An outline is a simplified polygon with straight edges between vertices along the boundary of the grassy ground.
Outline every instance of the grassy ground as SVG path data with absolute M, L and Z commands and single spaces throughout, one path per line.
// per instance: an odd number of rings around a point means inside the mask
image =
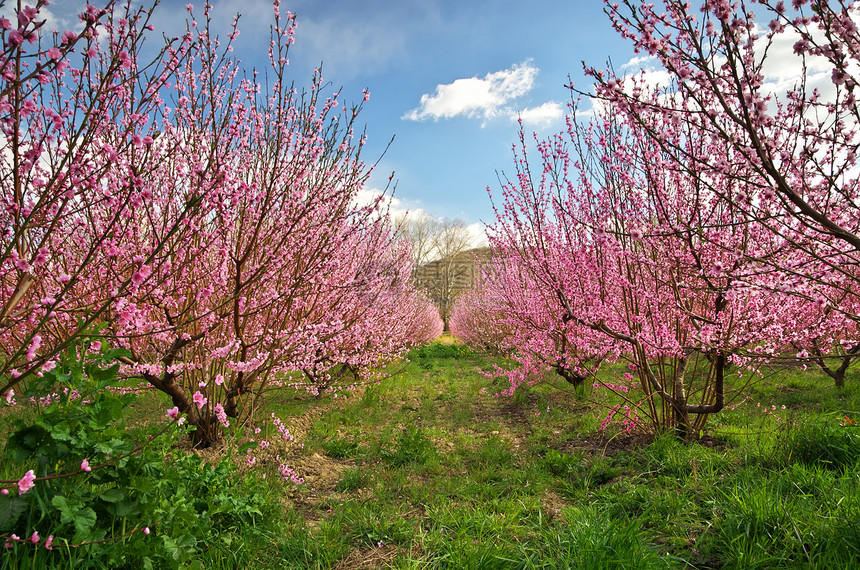
M 438 343 L 412 352 L 409 362 L 392 366 L 390 377 L 350 394 L 320 399 L 292 392 L 272 393 L 265 404 L 291 427 L 304 446 L 286 451 L 288 462 L 306 481 L 298 487 L 247 475 L 245 479 L 275 507 L 257 522 L 253 539 L 227 561 L 223 545 L 209 544 L 200 551 L 205 567 L 312 568 L 849 568 L 860 558 L 860 431 L 846 422 L 860 410 L 860 383 L 854 377 L 839 394 L 814 371 L 778 371 L 753 385 L 745 399 L 715 420 L 700 443 L 681 443 L 670 437 L 652 438 L 636 433 L 628 434 L 616 423 L 600 431 L 606 408 L 600 394 L 579 394 L 564 382 L 551 380 L 506 397 L 494 396 L 505 384 L 485 376 L 495 362 L 454 344 Z M 143 417 L 156 401 L 143 399 L 137 412 Z

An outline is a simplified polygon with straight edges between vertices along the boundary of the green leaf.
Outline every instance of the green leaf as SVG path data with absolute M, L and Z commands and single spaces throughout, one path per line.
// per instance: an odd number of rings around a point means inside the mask
M 66 497 L 60 495 L 55 495 L 52 499 L 52 504 L 61 512 L 61 523 L 73 522 L 76 531 L 72 541 L 77 542 L 88 541 L 91 537 L 93 527 L 97 521 L 97 516 L 94 510 L 88 507 L 84 507 L 80 502 L 73 499 L 71 503 Z
M 76 542 L 81 542 L 89 540 L 91 536 L 93 528 L 97 520 L 97 516 L 94 510 L 88 507 L 85 507 L 74 512 L 74 523 L 76 531 L 73 540 Z
M 116 488 L 107 489 L 98 496 L 106 502 L 112 503 L 116 503 L 123 500 L 126 496 L 124 491 Z
M 28 501 L 27 498 L 19 495 L 0 495 L 0 530 L 4 530 L 11 529 L 12 525 L 17 518 L 26 510 Z
M 53 506 L 59 510 L 61 514 L 61 522 L 65 523 L 73 521 L 74 510 L 65 497 L 61 495 L 55 495 L 52 499 Z

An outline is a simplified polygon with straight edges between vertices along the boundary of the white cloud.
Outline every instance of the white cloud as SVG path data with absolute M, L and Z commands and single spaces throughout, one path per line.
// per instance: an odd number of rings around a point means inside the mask
M 541 128 L 545 128 L 550 126 L 561 120 L 565 114 L 565 107 L 556 101 L 550 101 L 536 107 L 526 108 L 519 113 L 519 117 L 522 121 L 524 125 Z
M 651 64 L 657 61 L 656 57 L 650 56 L 638 56 L 634 57 L 622 65 L 621 68 L 623 70 L 632 68 L 637 69 L 644 67 L 644 64 Z
M 486 247 L 488 243 L 484 224 L 477 222 L 468 225 L 467 230 L 471 238 L 471 241 L 469 247 L 471 249 L 482 247 Z
M 437 85 L 434 95 L 426 94 L 421 96 L 419 107 L 409 111 L 401 118 L 414 121 L 419 121 L 429 119 L 450 118 L 461 115 L 473 118 L 480 117 L 486 120 L 501 114 L 510 115 L 512 111 L 506 106 L 510 101 L 526 94 L 531 90 L 539 70 L 528 60 L 508 69 L 487 74 L 482 78 L 475 77 L 458 79 L 451 83 Z
M 358 207 L 368 206 L 381 200 L 383 209 L 387 208 L 390 214 L 395 217 L 399 215 L 404 214 L 406 210 L 401 200 L 393 196 L 390 192 L 386 192 L 380 189 L 371 187 L 366 187 L 358 190 L 353 203 Z

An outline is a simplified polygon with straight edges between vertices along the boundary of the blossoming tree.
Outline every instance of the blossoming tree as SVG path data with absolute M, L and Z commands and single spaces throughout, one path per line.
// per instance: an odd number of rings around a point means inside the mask
M 318 380 L 339 366 L 363 367 L 391 357 L 424 338 L 409 320 L 419 314 L 433 322 L 409 281 L 412 266 L 392 236 L 382 198 L 363 206 L 356 200 L 372 168 L 360 159 L 365 139 L 356 122 L 362 105 L 342 106 L 338 92 L 328 95 L 319 71 L 308 89 L 300 90 L 287 79 L 287 52 L 293 41 L 295 17 L 275 4 L 267 74 L 246 75 L 232 52 L 238 21 L 225 39 L 214 36 L 209 4 L 198 21 L 192 17 L 182 38 L 168 43 L 151 64 L 140 58 L 151 10 L 86 9 L 82 34 L 63 33 L 45 50 L 48 40 L 36 18 L 42 5 L 19 10 L 17 31 L 2 23 L 6 53 L 3 96 L 6 151 L 2 170 L 7 231 L 2 266 L 5 298 L 2 323 L 4 392 L 29 375 L 54 365 L 54 357 L 77 337 L 97 332 L 126 349 L 124 374 L 141 377 L 166 395 L 196 429 L 193 437 L 200 446 L 216 441 L 229 418 L 247 418 L 263 388 L 280 375 L 303 371 Z
M 616 108 L 608 107 L 587 126 L 577 124 L 575 110 L 569 116 L 567 133 L 537 143 L 541 168 L 533 170 L 523 135 L 516 156 L 516 175 L 504 184 L 497 224 L 490 228 L 491 245 L 516 262 L 562 322 L 570 322 L 593 335 L 603 337 L 608 346 L 629 362 L 638 376 L 641 401 L 633 401 L 657 429 L 675 429 L 684 437 L 703 426 L 708 415 L 720 412 L 726 403 L 725 375 L 729 364 L 748 365 L 753 358 L 774 356 L 785 343 L 794 305 L 778 295 L 769 275 L 749 260 L 758 251 L 770 251 L 781 246 L 764 228 L 743 223 L 743 213 L 703 184 L 704 173 L 675 168 L 646 130 L 616 119 Z M 662 135 L 683 145 L 706 145 L 697 151 L 723 157 L 728 150 L 666 124 Z M 743 192 L 745 183 L 723 178 L 723 193 Z
M 790 2 L 709 0 L 695 13 L 687 2 L 675 0 L 653 3 L 630 1 L 607 3 L 607 10 L 617 31 L 632 42 L 635 49 L 655 59 L 672 78 L 656 99 L 650 90 L 631 88 L 631 81 L 592 67 L 588 71 L 596 81 L 596 96 L 610 102 L 626 122 L 645 132 L 661 148 L 673 168 L 698 173 L 707 190 L 734 207 L 747 223 L 760 226 L 778 237 L 779 250 L 747 252 L 752 260 L 779 275 L 780 287 L 833 314 L 840 313 L 855 324 L 860 316 L 857 297 L 860 207 L 856 150 L 860 133 L 856 101 L 858 46 L 857 8 L 853 3 L 801 0 Z M 808 356 L 823 365 L 830 354 L 849 364 L 858 344 L 856 325 L 830 328 L 831 333 L 810 336 L 797 343 Z M 709 143 L 705 148 L 690 147 L 684 138 L 664 136 L 664 125 L 680 127 Z M 707 152 L 714 145 L 730 150 L 716 155 Z M 844 381 L 844 372 L 835 376 L 837 385 Z M 786 80 L 786 71 L 793 71 L 794 78 Z
M 0 391 L 5 393 L 27 376 L 53 366 L 57 355 L 101 320 L 116 300 L 137 284 L 133 282 L 132 255 L 120 256 L 116 237 L 133 231 L 135 206 L 150 202 L 150 189 L 139 182 L 160 167 L 153 149 L 157 130 L 155 119 L 167 113 L 159 94 L 189 55 L 190 37 L 173 41 L 146 63 L 139 59 L 151 11 L 122 9 L 109 2 L 103 10 L 89 5 L 80 16 L 82 30 L 48 34 L 39 13 L 46 2 L 17 8 L 15 23 L 0 17 L 0 39 L 2 43 L 0 86 L 0 185 L 2 228 L 0 259 Z M 189 219 L 199 213 L 202 200 L 191 195 L 177 209 L 146 248 L 135 252 L 149 271 L 170 240 L 187 235 Z M 116 277 L 107 288 L 97 276 L 111 270 Z M 161 154 L 170 154 L 172 142 L 162 141 Z

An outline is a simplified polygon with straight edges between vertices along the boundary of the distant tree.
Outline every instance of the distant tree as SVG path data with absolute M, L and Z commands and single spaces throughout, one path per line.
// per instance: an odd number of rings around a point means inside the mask
M 437 306 L 444 323 L 444 330 L 448 330 L 448 321 L 454 300 L 461 287 L 459 287 L 472 271 L 471 260 L 467 253 L 472 246 L 474 240 L 465 221 L 461 219 L 437 218 L 425 214 L 417 216 L 404 215 L 395 220 L 395 230 L 400 239 L 409 242 L 415 267 L 413 277 L 416 285 L 430 297 Z
M 468 270 L 468 265 L 462 262 L 471 260 L 463 259 L 463 255 L 470 248 L 472 241 L 467 225 L 462 219 L 442 219 L 435 244 L 435 249 L 440 265 L 441 271 L 431 291 L 438 300 L 441 315 L 447 331 L 451 307 L 455 298 L 455 291 L 459 280 L 463 278 Z
M 440 229 L 440 220 L 427 214 L 417 215 L 404 214 L 395 219 L 394 226 L 398 237 L 402 240 L 407 241 L 410 245 L 414 265 L 416 269 L 431 260 L 434 253 L 435 242 Z

